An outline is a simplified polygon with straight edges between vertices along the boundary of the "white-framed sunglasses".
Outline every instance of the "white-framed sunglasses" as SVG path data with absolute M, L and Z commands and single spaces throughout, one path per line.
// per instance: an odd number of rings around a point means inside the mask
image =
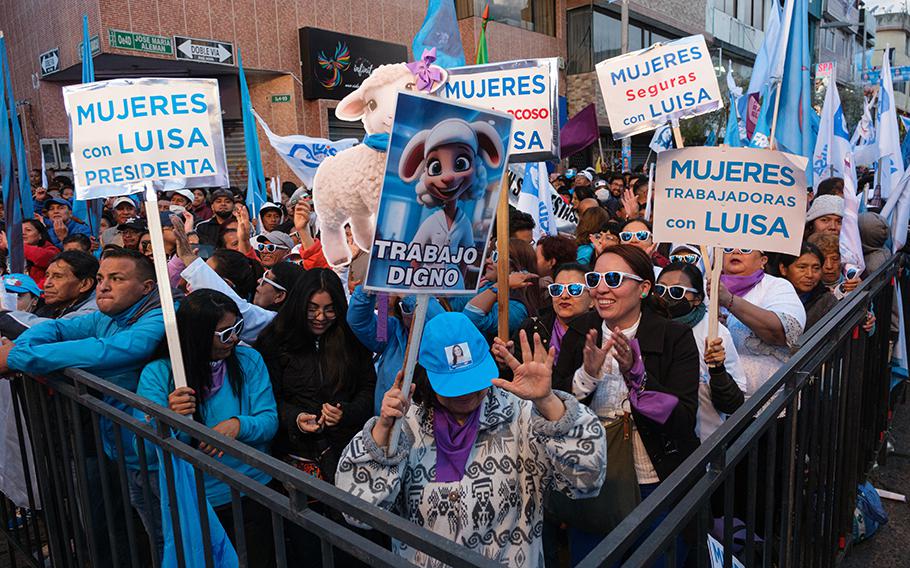
M 234 325 L 219 331 L 215 331 L 214 334 L 222 344 L 228 344 L 235 335 L 239 339 L 241 333 L 244 327 L 244 318 L 238 317 Z

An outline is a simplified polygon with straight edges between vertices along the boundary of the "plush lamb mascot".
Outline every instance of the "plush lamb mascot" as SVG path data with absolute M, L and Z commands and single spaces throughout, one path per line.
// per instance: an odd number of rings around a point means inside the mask
M 425 51 L 421 60 L 410 63 L 382 65 L 375 69 L 359 88 L 341 100 L 335 111 L 337 118 L 347 121 L 361 120 L 367 135 L 362 143 L 323 160 L 314 177 L 313 200 L 321 234 L 321 243 L 325 257 L 333 267 L 350 263 L 351 255 L 344 232 L 345 224 L 350 223 L 354 242 L 364 251 L 371 251 L 375 225 L 375 217 L 386 164 L 386 154 L 399 91 L 415 91 L 434 92 L 445 83 L 447 76 L 445 70 L 432 64 L 435 59 L 435 50 Z

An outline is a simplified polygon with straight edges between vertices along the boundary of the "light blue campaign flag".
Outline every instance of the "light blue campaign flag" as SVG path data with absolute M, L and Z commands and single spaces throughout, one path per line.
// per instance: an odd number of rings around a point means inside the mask
M 756 57 L 746 94 L 740 101 L 741 107 L 739 111 L 741 116 L 745 116 L 748 95 L 754 93 L 760 93 L 770 81 L 770 72 L 771 62 L 775 59 L 776 51 L 780 42 L 781 16 L 782 12 L 779 2 L 770 2 L 770 7 L 766 22 L 763 41 Z
M 103 199 L 78 200 L 74 195 L 72 215 L 88 225 L 92 235 L 97 238 L 100 233 L 100 222 L 103 205 Z M 95 83 L 95 78 L 93 62 L 93 55 L 91 45 L 91 37 L 89 31 L 88 16 L 83 14 L 82 69 L 82 83 Z
M 436 48 L 436 57 L 435 64 L 444 68 L 459 67 L 466 64 L 462 42 L 455 10 L 455 3 L 450 0 L 429 0 L 426 16 L 421 28 L 415 36 L 412 43 L 412 51 L 415 58 L 420 57 L 425 50 Z
M 237 54 L 241 101 L 245 149 L 248 166 L 248 179 L 246 199 L 246 204 L 251 219 L 258 217 L 259 209 L 267 200 L 268 193 L 266 188 L 256 126 L 248 88 L 242 63 L 241 53 L 238 48 Z
M 16 107 L 15 97 L 12 88 L 5 39 L 0 35 L 0 81 L 3 85 L 0 89 L 0 105 L 3 109 L 0 118 L 4 123 L 0 145 L 5 146 L 0 159 L 4 160 L 3 175 L 3 195 L 6 211 L 9 266 L 13 272 L 24 272 L 25 266 L 24 245 L 22 239 L 23 204 L 21 196 L 26 193 L 30 212 L 32 203 L 25 153 Z M 12 125 L 13 141 L 10 145 L 10 131 L 7 122 Z M 13 175 L 14 155 L 18 171 L 18 175 Z
M 547 171 L 545 165 L 539 162 L 526 162 L 520 194 L 518 198 L 517 209 L 528 214 L 534 219 L 535 225 L 532 235 L 535 242 L 544 236 L 554 236 L 558 233 L 553 211 L 551 195 L 554 191 L 549 182 Z
M 811 134 L 811 105 L 812 93 L 810 79 L 810 63 L 808 39 L 808 0 L 793 0 L 793 6 L 787 45 L 785 50 L 784 69 L 780 87 L 780 98 L 775 137 L 780 150 L 810 158 L 814 149 L 815 141 Z M 807 182 L 812 183 L 812 171 L 809 167 L 807 173 Z
M 726 78 L 730 102 L 730 106 L 724 138 L 724 143 L 729 147 L 741 147 L 744 136 L 745 128 L 740 119 L 739 105 L 739 101 L 743 99 L 742 89 L 736 85 L 733 76 L 731 59 L 727 68 Z
M 280 136 L 273 133 L 265 122 L 254 110 L 254 116 L 265 133 L 272 147 L 303 183 L 308 188 L 313 188 L 313 181 L 317 168 L 325 159 L 357 144 L 358 140 L 354 138 L 347 138 L 336 141 L 299 135 Z
M 710 130 L 706 132 L 706 137 L 705 146 L 717 146 L 717 135 L 715 129 L 711 128 Z
M 162 527 L 164 546 L 161 568 L 175 568 L 179 566 L 171 514 L 165 469 L 169 462 L 172 468 L 184 563 L 189 568 L 201 568 L 206 566 L 204 551 L 204 538 L 195 480 L 193 469 L 189 463 L 172 454 L 166 457 L 160 447 L 155 446 L 158 462 L 161 467 L 159 474 L 159 487 Z M 213 566 L 217 568 L 232 568 L 239 565 L 239 559 L 235 550 L 212 507 L 206 499 L 206 514 L 209 526 L 209 537 L 211 542 Z M 253 546 L 271 546 L 271 543 L 249 543 Z
M 661 152 L 673 147 L 673 137 L 672 128 L 670 123 L 665 123 L 665 124 L 655 129 L 651 142 L 649 144 L 649 148 L 654 152 L 659 154 Z

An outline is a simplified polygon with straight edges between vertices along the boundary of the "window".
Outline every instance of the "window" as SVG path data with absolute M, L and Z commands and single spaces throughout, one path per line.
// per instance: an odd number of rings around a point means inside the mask
M 556 7 L 555 0 L 455 0 L 456 14 L 459 19 L 482 16 L 485 6 L 489 4 L 490 12 L 490 20 L 553 36 L 556 32 Z
M 589 72 L 593 70 L 592 54 L 596 49 L 592 50 L 592 20 L 590 8 L 581 8 L 567 11 L 567 40 L 568 52 L 566 73 L 570 75 Z
M 905 37 L 905 53 L 909 58 L 910 56 L 910 37 Z
M 834 38 L 835 34 L 832 29 L 825 29 L 824 33 L 825 35 L 825 48 L 830 51 L 834 51 L 835 46 Z
M 770 7 L 770 2 L 776 0 L 716 0 L 716 5 L 719 10 L 748 25 L 760 30 L 764 29 L 764 18 Z

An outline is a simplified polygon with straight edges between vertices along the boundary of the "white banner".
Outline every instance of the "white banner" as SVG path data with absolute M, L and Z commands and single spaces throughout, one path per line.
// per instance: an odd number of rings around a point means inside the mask
M 724 108 L 712 60 L 703 35 L 695 35 L 665 44 L 656 44 L 648 48 L 599 62 L 595 67 L 614 139 L 625 138 L 635 134 L 652 130 L 667 122 L 698 115 Z
M 746 248 L 790 254 L 799 254 L 805 223 L 806 199 L 806 158 L 775 151 L 744 148 L 693 147 L 665 151 L 658 155 L 655 178 L 657 182 L 654 195 L 654 240 L 660 243 L 681 242 L 716 247 Z
M 514 118 L 510 152 L 511 163 L 545 161 L 559 158 L 558 91 L 558 63 L 556 58 L 545 59 L 512 61 L 450 69 L 448 81 L 438 92 L 441 97 L 482 108 L 509 113 Z
M 71 153 L 77 199 L 81 200 L 137 192 L 142 181 L 151 181 L 160 190 L 194 187 L 225 187 L 229 185 L 225 155 L 218 84 L 215 79 L 121 79 L 63 87 L 64 101 L 69 122 Z

